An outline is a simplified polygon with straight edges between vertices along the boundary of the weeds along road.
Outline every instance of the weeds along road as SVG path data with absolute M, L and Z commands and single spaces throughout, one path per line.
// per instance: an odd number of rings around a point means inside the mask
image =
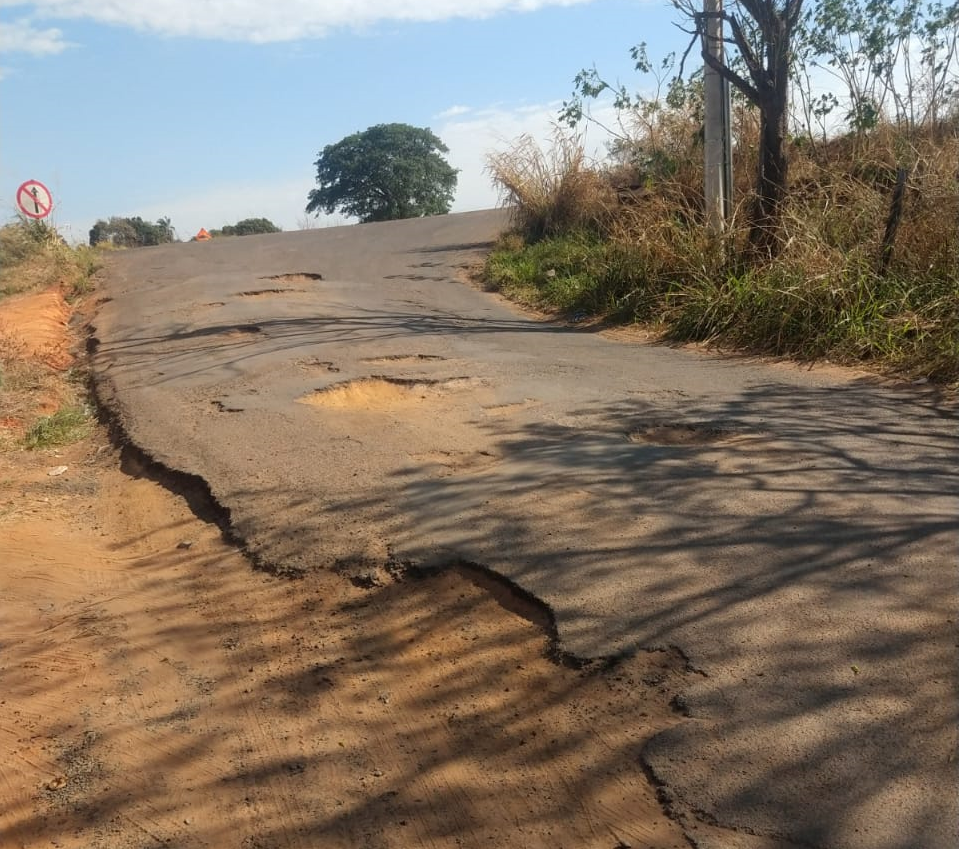
M 954 410 L 933 391 L 833 369 L 800 369 L 610 338 L 599 333 L 529 317 L 461 280 L 504 224 L 501 213 L 490 212 L 145 249 L 116 255 L 97 320 L 95 366 L 101 394 L 134 442 L 165 467 L 203 477 L 253 557 L 281 574 L 334 568 L 361 584 L 385 583 L 398 563 L 430 568 L 465 562 L 502 576 L 550 606 L 563 650 L 584 658 L 620 656 L 655 647 L 678 646 L 698 672 L 676 703 L 689 717 L 653 739 L 642 754 L 671 813 L 690 828 L 699 820 L 795 845 L 852 849 L 958 846 L 956 558 L 957 434 Z

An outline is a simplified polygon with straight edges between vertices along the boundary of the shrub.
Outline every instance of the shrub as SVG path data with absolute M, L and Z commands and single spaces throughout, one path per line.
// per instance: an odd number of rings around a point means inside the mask
M 534 241 L 573 231 L 602 232 L 616 199 L 614 190 L 603 174 L 589 165 L 580 139 L 557 132 L 552 149 L 546 152 L 528 135 L 523 135 L 509 151 L 488 156 L 487 169 L 500 191 L 502 201 L 511 209 L 514 227 L 529 240 Z
M 526 138 L 510 152 L 493 158 L 490 169 L 512 209 L 516 236 L 499 244 L 486 265 L 490 284 L 535 305 L 655 323 L 674 339 L 699 340 L 794 357 L 863 362 L 948 382 L 959 377 L 959 137 L 912 136 L 907 140 L 886 126 L 851 144 L 841 138 L 819 146 L 793 146 L 793 185 L 783 211 L 783 248 L 774 260 L 749 258 L 742 209 L 749 189 L 744 185 L 737 194 L 738 209 L 724 238 L 711 238 L 701 223 L 701 178 L 688 163 L 655 171 L 646 167 L 643 184 L 623 193 L 624 165 L 604 171 L 587 165 L 580 149 L 564 138 L 552 153 L 543 153 Z M 902 216 L 888 267 L 882 270 L 879 262 L 896 172 L 904 166 L 909 174 Z
M 90 415 L 84 407 L 65 407 L 50 415 L 42 417 L 29 429 L 24 438 L 24 443 L 27 448 L 33 450 L 69 444 L 85 437 L 92 427 Z

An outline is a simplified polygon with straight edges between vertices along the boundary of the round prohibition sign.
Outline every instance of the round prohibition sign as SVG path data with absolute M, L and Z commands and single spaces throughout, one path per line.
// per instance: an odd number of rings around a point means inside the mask
M 42 219 L 49 215 L 53 208 L 52 194 L 46 186 L 37 180 L 28 180 L 18 188 L 16 197 L 17 207 L 26 216 L 33 219 Z

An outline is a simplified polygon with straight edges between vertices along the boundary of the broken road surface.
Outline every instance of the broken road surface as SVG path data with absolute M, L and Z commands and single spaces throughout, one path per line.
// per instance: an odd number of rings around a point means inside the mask
M 116 256 L 97 321 L 95 365 L 101 396 L 139 448 L 170 469 L 202 477 L 254 558 L 280 573 L 334 568 L 359 581 L 383 581 L 392 563 L 415 563 L 424 568 L 467 562 L 502 577 L 550 606 L 562 649 L 584 659 L 674 645 L 698 671 L 677 704 L 689 717 L 654 738 L 642 754 L 671 813 L 686 825 L 701 821 L 802 846 L 872 849 L 914 846 L 945 849 L 959 845 L 959 796 L 956 761 L 957 708 L 956 563 L 957 430 L 953 408 L 928 387 L 907 386 L 835 369 L 802 369 L 663 347 L 530 317 L 461 281 L 505 223 L 502 214 L 491 212 L 144 249 Z

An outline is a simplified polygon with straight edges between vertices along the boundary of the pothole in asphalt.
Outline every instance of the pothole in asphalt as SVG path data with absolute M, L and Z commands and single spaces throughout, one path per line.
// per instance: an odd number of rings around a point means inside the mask
M 307 272 L 293 272 L 289 273 L 266 276 L 259 279 L 269 280 L 286 283 L 303 283 L 324 280 L 323 275 L 319 273 Z
M 324 361 L 317 358 L 307 358 L 296 361 L 296 365 L 304 370 L 313 371 L 324 371 L 332 373 L 337 373 L 341 370 L 330 361 Z
M 347 578 L 353 585 L 362 589 L 371 589 L 385 585 L 388 574 L 385 569 L 381 569 L 379 564 L 370 558 L 356 555 L 338 559 L 334 564 L 333 569 L 335 573 Z
M 729 429 L 701 423 L 675 423 L 673 424 L 653 424 L 628 433 L 627 437 L 630 442 L 666 446 L 698 446 L 724 442 L 732 439 L 739 434 Z
M 250 298 L 259 298 L 297 293 L 301 293 L 307 290 L 293 288 L 268 288 L 245 291 L 239 293 L 239 297 Z
M 433 477 L 445 477 L 455 474 L 462 473 L 479 472 L 499 462 L 500 456 L 486 450 L 464 451 L 439 451 L 411 454 L 410 458 L 415 462 L 417 471 L 425 467 Z
M 432 362 L 445 360 L 443 356 L 424 354 L 397 354 L 366 358 L 361 361 L 368 364 L 401 364 L 419 362 Z
M 222 335 L 228 338 L 241 338 L 252 335 L 262 333 L 262 329 L 259 325 L 253 324 L 247 325 L 239 325 L 224 331 Z
M 230 406 L 229 404 L 221 400 L 216 400 L 211 402 L 211 404 L 218 412 L 235 413 L 243 412 L 242 408 Z
M 534 399 L 525 399 L 524 401 L 494 405 L 483 407 L 483 414 L 494 417 L 501 416 L 507 416 L 519 413 L 532 407 L 536 406 L 539 402 Z
M 470 378 L 457 378 L 446 380 L 401 379 L 382 376 L 374 376 L 348 381 L 320 389 L 299 398 L 298 402 L 325 408 L 374 410 L 414 404 L 437 398 L 459 389 L 465 389 L 475 382 Z

